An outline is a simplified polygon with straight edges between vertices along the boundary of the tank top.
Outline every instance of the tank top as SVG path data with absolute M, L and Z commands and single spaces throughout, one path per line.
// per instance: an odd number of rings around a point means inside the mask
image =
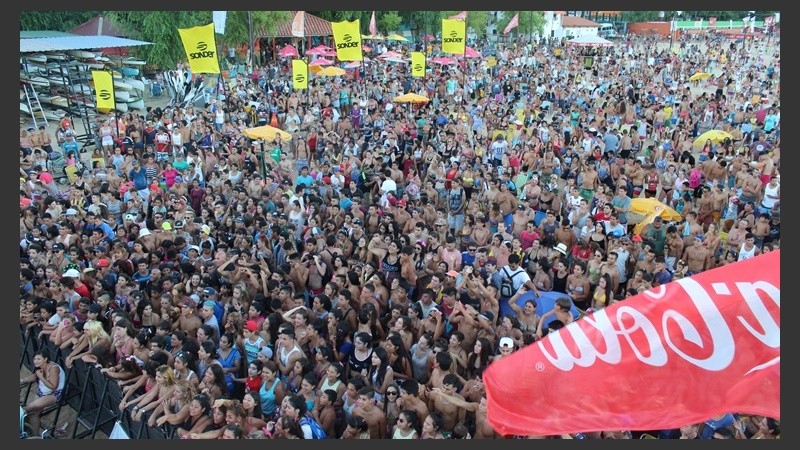
M 260 399 L 262 412 L 265 418 L 270 417 L 275 413 L 277 405 L 276 402 L 275 389 L 277 385 L 280 381 L 276 378 L 273 382 L 272 386 L 268 390 L 265 388 L 266 382 L 262 383 L 259 392 Z
M 424 378 L 428 373 L 428 357 L 431 351 L 429 350 L 421 356 L 417 356 L 417 344 L 415 344 L 411 347 L 410 354 L 411 354 L 412 372 L 415 379 L 419 380 Z
M 398 427 L 394 432 L 392 436 L 392 439 L 415 439 L 416 437 L 416 431 L 412 429 L 410 433 L 406 436 L 401 435 L 401 431 Z
M 246 339 L 244 341 L 244 346 L 246 354 L 247 364 L 250 364 L 256 360 L 257 360 L 258 353 L 261 347 L 263 347 L 264 341 L 262 337 L 258 336 L 256 341 L 252 343 Z
M 780 185 L 776 185 L 773 189 L 768 183 L 765 187 L 763 200 L 762 201 L 761 206 L 766 209 L 772 209 L 777 200 L 776 198 L 770 198 L 778 196 L 778 190 L 780 187 Z
M 755 256 L 755 251 L 757 247 L 753 244 L 753 248 L 749 250 L 745 250 L 745 247 L 746 243 L 742 243 L 742 244 L 739 251 L 739 255 L 737 261 L 742 261 L 748 259 L 749 259 Z
M 463 202 L 462 195 L 462 189 L 451 189 L 449 196 L 449 203 L 450 211 L 455 211 L 461 208 Z M 463 215 L 463 210 L 462 213 Z
M 388 262 L 389 255 L 384 256 L 381 262 L 381 268 L 386 276 L 386 283 L 390 285 L 392 281 L 400 276 L 401 265 L 399 255 L 396 262 L 392 263 Z
M 357 359 L 355 355 L 355 350 L 348 356 L 348 364 L 350 368 L 351 373 L 360 373 L 364 369 L 369 369 L 371 364 L 372 350 L 363 361 Z
M 279 355 L 281 363 L 285 366 L 288 365 L 288 360 L 290 355 L 295 352 L 299 352 L 300 351 L 298 347 L 294 346 L 287 354 L 285 351 L 285 347 L 280 348 L 280 353 Z
M 61 366 L 57 365 L 56 366 L 59 370 L 59 376 L 57 385 L 55 389 L 50 388 L 40 379 L 38 383 L 37 395 L 42 396 L 53 395 L 59 398 L 65 386 L 66 380 L 65 372 Z
M 324 392 L 326 390 L 333 390 L 334 392 L 338 392 L 338 387 L 342 384 L 342 380 L 337 379 L 332 385 L 327 378 L 324 378 L 322 383 L 320 387 L 320 392 Z
M 552 291 L 562 293 L 566 293 L 566 281 L 569 274 L 568 273 L 562 278 L 558 277 L 556 272 L 553 277 L 553 287 Z
M 354 409 L 356 405 L 356 402 L 350 403 L 349 399 L 345 393 L 342 409 L 343 408 L 345 415 L 345 420 L 349 420 L 352 415 Z

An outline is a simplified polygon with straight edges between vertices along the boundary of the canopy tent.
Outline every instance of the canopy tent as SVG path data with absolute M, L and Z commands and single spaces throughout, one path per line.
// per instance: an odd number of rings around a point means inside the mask
M 568 41 L 569 44 L 574 46 L 593 47 L 604 47 L 613 46 L 614 43 L 603 38 L 598 36 L 584 35 L 572 39 Z
M 148 42 L 103 35 L 81 36 L 71 36 L 29 39 L 20 39 L 20 53 L 78 50 L 125 47 L 148 45 L 152 45 L 152 43 Z

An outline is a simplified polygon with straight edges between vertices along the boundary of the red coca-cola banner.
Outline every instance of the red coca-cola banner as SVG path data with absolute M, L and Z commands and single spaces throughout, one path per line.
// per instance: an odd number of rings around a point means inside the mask
M 496 431 L 505 435 L 554 435 L 584 431 L 617 430 L 660 430 L 701 422 L 721 413 L 735 412 L 780 418 L 780 253 L 773 252 L 673 282 L 600 310 L 489 366 L 484 376 L 488 403 L 488 420 Z

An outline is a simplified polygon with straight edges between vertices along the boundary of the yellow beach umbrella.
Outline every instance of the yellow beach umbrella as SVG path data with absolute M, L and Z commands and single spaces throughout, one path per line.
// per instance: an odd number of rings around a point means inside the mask
M 408 39 L 398 34 L 391 34 L 387 36 L 386 35 L 386 40 L 393 40 L 403 42 L 408 42 Z
M 258 126 L 260 127 L 249 128 L 242 131 L 244 135 L 251 139 L 260 139 L 266 141 L 272 141 L 278 137 L 281 141 L 287 142 L 292 139 L 292 134 L 283 130 L 268 125 Z
M 703 80 L 707 79 L 713 76 L 711 73 L 703 72 L 700 72 L 696 73 L 690 77 L 690 81 L 694 81 Z
M 668 221 L 679 221 L 683 219 L 680 213 L 655 198 L 636 198 L 631 200 L 630 208 L 630 212 L 644 216 L 647 216 L 657 211 L 657 215 Z
M 329 66 L 324 68 L 316 74 L 319 76 L 341 76 L 345 74 L 346 72 L 345 70 L 338 67 L 333 66 Z
M 393 102 L 404 103 L 426 103 L 430 100 L 426 97 L 413 93 L 409 93 L 393 98 Z
M 726 139 L 733 139 L 732 135 L 724 131 L 720 130 L 710 130 L 697 137 L 693 143 L 693 147 L 701 147 L 705 144 L 707 140 L 711 140 L 711 142 L 716 144 L 725 140 Z

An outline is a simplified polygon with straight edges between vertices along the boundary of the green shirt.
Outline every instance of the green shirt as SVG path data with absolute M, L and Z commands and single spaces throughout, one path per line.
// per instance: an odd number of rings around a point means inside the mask
M 189 166 L 187 161 L 184 161 L 186 160 L 180 161 L 177 160 L 173 162 L 173 168 L 177 170 L 182 172 L 184 170 L 188 169 Z
M 282 154 L 280 148 L 276 147 L 277 148 L 273 148 L 270 152 L 270 155 L 272 158 L 276 163 L 280 163 Z

